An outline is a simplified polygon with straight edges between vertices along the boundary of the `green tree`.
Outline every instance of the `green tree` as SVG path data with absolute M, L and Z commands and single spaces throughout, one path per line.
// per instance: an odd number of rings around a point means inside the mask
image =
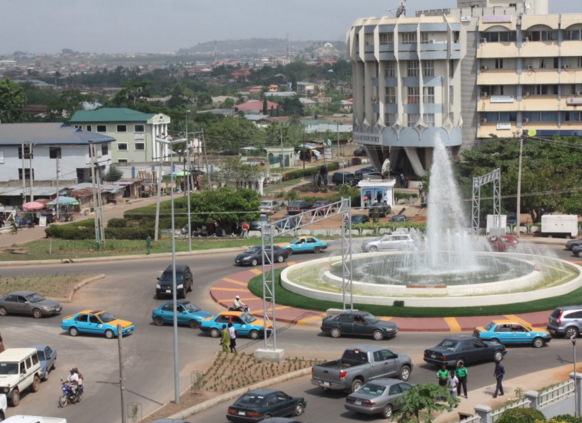
M 209 149 L 217 151 L 227 151 L 231 153 L 238 154 L 241 147 L 252 146 L 259 147 L 264 146 L 265 138 L 264 132 L 253 123 L 243 118 L 237 116 L 221 120 L 213 123 L 206 129 L 205 134 Z
M 123 172 L 120 170 L 112 166 L 111 165 L 108 171 L 103 177 L 104 180 L 110 182 L 117 181 L 123 178 Z
M 124 88 L 117 93 L 111 100 L 109 105 L 116 107 L 122 107 L 136 109 L 140 103 L 146 102 L 144 101 L 152 96 L 150 90 L 153 83 L 148 81 L 140 82 L 129 81 L 124 84 Z
M 538 421 L 545 421 L 545 415 L 540 411 L 535 409 L 529 408 L 521 408 L 512 408 L 505 410 L 496 423 L 535 423 Z
M 22 87 L 12 81 L 8 78 L 6 78 L 0 82 L 0 123 L 9 123 L 22 122 L 24 119 L 24 109 L 26 101 Z
M 241 221 L 247 221 L 256 220 L 259 215 L 260 196 L 255 191 L 248 189 L 238 189 L 226 187 L 215 190 L 204 191 L 196 195 L 191 195 L 191 212 L 207 220 L 215 220 L 222 224 L 235 224 Z
M 58 97 L 54 98 L 49 102 L 48 107 L 46 121 L 66 121 L 77 111 L 83 109 L 83 102 L 90 102 L 94 101 L 94 96 L 82 94 L 78 89 L 74 89 L 70 90 L 64 90 Z
M 173 108 L 186 108 L 192 104 L 193 100 L 193 94 L 191 90 L 186 87 L 182 84 L 174 85 L 170 99 L 166 103 L 168 107 Z
M 238 156 L 236 157 L 232 157 L 227 159 L 226 163 L 221 164 L 220 169 L 217 175 L 218 180 L 225 183 L 230 182 L 235 182 L 236 187 L 241 187 L 246 182 L 258 177 L 262 172 L 264 168 L 257 166 L 252 166 L 241 162 Z
M 459 400 L 450 396 L 447 387 L 430 383 L 415 385 L 402 396 L 399 401 L 401 407 L 396 413 L 398 423 L 429 423 L 434 421 L 433 412 L 439 412 L 450 411 L 448 404 L 457 404 Z

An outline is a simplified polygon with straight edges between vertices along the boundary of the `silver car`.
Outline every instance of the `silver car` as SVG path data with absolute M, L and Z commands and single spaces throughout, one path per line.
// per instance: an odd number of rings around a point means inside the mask
M 374 240 L 364 242 L 362 245 L 363 252 L 390 251 L 394 251 L 411 250 L 414 246 L 414 242 L 412 238 L 409 234 L 400 233 L 396 234 L 388 234 Z
M 383 418 L 388 419 L 399 407 L 398 401 L 412 386 L 407 383 L 397 379 L 378 379 L 367 383 L 361 388 L 348 396 L 344 405 L 346 409 L 357 413 L 370 415 L 381 414 Z
M 62 307 L 59 302 L 46 299 L 41 295 L 37 293 L 23 291 L 25 292 L 16 292 L 10 293 L 4 296 L 0 297 L 0 316 L 4 316 L 10 313 L 19 314 L 30 314 L 36 318 L 58 314 L 60 314 Z
M 272 214 L 278 212 L 280 209 L 280 203 L 276 200 L 262 200 L 259 207 L 261 213 Z

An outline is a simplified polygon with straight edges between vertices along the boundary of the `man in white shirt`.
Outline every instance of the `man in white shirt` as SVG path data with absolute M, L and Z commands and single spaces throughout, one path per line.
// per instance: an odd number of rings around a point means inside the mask
M 236 331 L 232 323 L 228 323 L 228 328 L 230 339 L 230 349 L 231 353 L 236 353 Z

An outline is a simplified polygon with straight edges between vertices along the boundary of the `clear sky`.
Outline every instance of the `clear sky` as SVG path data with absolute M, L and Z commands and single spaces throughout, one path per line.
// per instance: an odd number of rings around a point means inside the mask
M 56 53 L 66 48 L 84 52 L 107 53 L 132 52 L 167 52 L 190 47 L 202 42 L 217 40 L 253 38 L 285 38 L 288 33 L 291 40 L 344 40 L 345 33 L 358 17 L 390 15 L 389 9 L 397 9 L 399 0 L 156 0 L 0 0 L 0 54 L 8 54 L 17 51 L 27 51 L 33 53 Z M 418 9 L 452 8 L 456 6 L 456 0 L 408 0 L 407 14 L 412 15 Z M 582 0 L 550 0 L 550 12 L 555 13 L 565 12 L 582 13 Z

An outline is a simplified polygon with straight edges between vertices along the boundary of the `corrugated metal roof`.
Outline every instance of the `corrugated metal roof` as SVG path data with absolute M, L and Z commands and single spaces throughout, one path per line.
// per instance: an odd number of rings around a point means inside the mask
M 26 143 L 33 142 L 34 144 L 49 145 L 84 145 L 114 142 L 115 138 L 102 134 L 84 131 L 62 123 L 2 123 L 0 126 L 0 145 L 7 146 L 21 145 L 23 141 Z
M 23 189 L 22 187 L 0 187 L 0 196 L 11 197 L 22 197 Z M 56 195 L 56 187 L 33 187 L 33 194 L 35 197 L 42 196 L 49 196 Z M 26 196 L 30 195 L 30 187 L 28 187 L 24 190 Z
M 103 108 L 96 110 L 87 110 L 77 111 L 69 121 L 71 123 L 96 123 L 119 122 L 145 122 L 156 115 L 152 113 L 144 113 L 130 109 L 124 108 Z

